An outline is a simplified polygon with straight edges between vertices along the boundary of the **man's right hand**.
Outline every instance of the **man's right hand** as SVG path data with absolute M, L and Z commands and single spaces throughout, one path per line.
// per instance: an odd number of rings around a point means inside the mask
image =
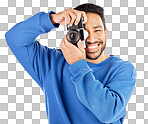
M 87 17 L 85 12 L 84 11 L 80 11 L 70 8 L 71 9 L 67 9 L 63 11 L 56 14 L 50 14 L 50 17 L 52 24 L 56 24 L 57 23 L 62 25 L 65 26 L 65 18 L 66 20 L 66 24 L 70 25 L 71 27 L 74 22 L 76 26 L 79 22 L 82 15 L 84 17 L 84 21 L 87 22 Z

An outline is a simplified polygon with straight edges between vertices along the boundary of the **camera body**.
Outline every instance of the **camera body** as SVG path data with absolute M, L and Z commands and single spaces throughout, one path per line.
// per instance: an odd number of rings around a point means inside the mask
M 85 28 L 85 23 L 83 18 L 82 15 L 80 21 L 77 25 L 73 24 L 72 26 L 66 25 L 67 36 L 66 34 L 66 36 L 68 41 L 74 45 L 78 47 L 77 44 L 78 41 L 81 40 L 84 47 L 85 48 L 86 48 L 85 39 L 86 35 L 86 31 L 84 30 Z

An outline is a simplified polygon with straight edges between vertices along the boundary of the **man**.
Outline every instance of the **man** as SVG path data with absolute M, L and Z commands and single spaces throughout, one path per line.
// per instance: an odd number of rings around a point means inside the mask
M 100 6 L 88 3 L 80 5 L 73 9 L 71 8 L 56 14 L 56 13 L 52 11 L 48 13 L 40 12 L 28 19 L 15 25 L 15 26 L 6 33 L 6 37 L 7 43 L 10 48 L 18 60 L 30 75 L 38 84 L 44 92 L 46 105 L 47 116 L 50 124 L 112 124 L 122 124 L 124 119 L 126 115 L 126 106 L 132 94 L 133 90 L 135 86 L 136 78 L 136 71 L 133 65 L 129 62 L 121 59 L 112 55 L 108 55 L 104 54 L 103 50 L 105 49 L 107 37 L 107 29 L 105 25 L 105 22 L 103 10 Z M 80 40 L 77 44 L 79 46 L 77 47 L 66 40 L 66 35 L 62 40 L 60 45 L 61 49 L 52 49 L 42 45 L 34 39 L 40 34 L 47 33 L 54 28 L 58 28 L 60 24 L 64 26 L 65 24 L 65 18 L 66 20 L 66 24 L 72 25 L 73 23 L 77 24 L 80 20 L 80 16 L 83 16 L 86 23 L 86 31 L 88 32 L 88 36 L 85 41 L 89 44 L 84 48 Z

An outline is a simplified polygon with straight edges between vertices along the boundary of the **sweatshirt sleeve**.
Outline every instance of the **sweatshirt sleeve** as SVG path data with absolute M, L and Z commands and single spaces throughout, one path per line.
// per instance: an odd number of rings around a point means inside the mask
M 35 40 L 38 35 L 50 32 L 53 28 L 58 28 L 59 26 L 59 24 L 53 25 L 51 22 L 49 14 L 54 13 L 56 12 L 51 11 L 47 13 L 43 12 L 40 12 L 34 15 L 26 20 L 19 23 L 18 23 L 9 30 L 5 35 L 6 41 L 9 47 L 17 59 L 24 68 L 28 73 L 37 83 L 41 88 L 43 91 L 43 83 L 50 69 L 51 63 L 55 49 L 51 49 L 46 46 L 41 45 L 38 41 Z
M 120 68 L 110 82 L 109 83 L 108 81 L 106 85 L 104 85 L 98 80 L 96 80 L 92 72 L 92 70 L 88 65 L 86 59 L 82 59 L 74 63 L 68 67 L 71 73 L 72 74 L 71 79 L 76 89 L 76 92 L 79 99 L 101 122 L 106 123 L 112 123 L 118 120 L 125 115 L 125 111 L 124 111 L 134 89 L 136 81 L 136 71 L 133 65 L 128 62 L 129 63 L 126 63 L 122 64 Z

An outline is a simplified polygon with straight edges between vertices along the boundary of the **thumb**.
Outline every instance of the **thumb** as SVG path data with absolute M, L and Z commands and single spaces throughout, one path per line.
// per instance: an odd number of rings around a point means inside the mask
M 77 43 L 78 48 L 83 52 L 85 51 L 84 47 L 81 40 L 80 39 Z

